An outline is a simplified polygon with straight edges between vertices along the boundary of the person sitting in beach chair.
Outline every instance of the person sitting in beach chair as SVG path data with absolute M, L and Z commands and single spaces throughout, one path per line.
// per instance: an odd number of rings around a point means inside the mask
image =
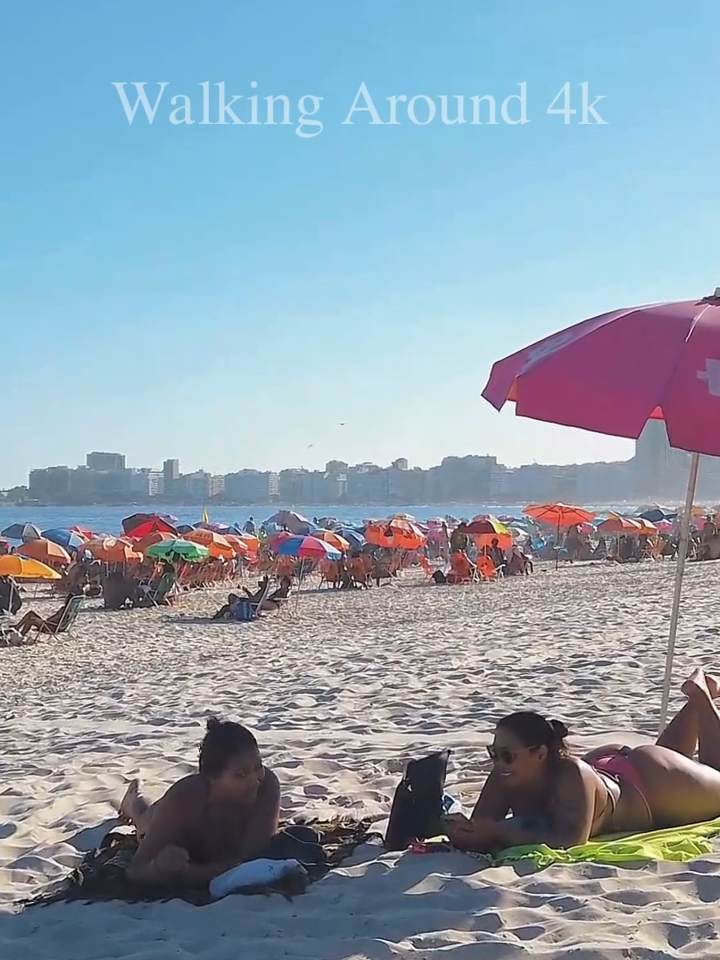
M 227 602 L 220 607 L 212 617 L 212 620 L 229 620 L 233 619 L 233 608 L 241 598 L 236 593 L 228 593 Z
M 451 584 L 466 583 L 472 581 L 475 576 L 475 568 L 467 556 L 464 551 L 457 550 L 451 555 L 451 570 L 446 578 L 446 582 Z
M 511 548 L 505 571 L 505 576 L 529 575 L 533 570 L 533 566 L 532 562 L 524 553 L 516 543 Z
M 23 601 L 16 583 L 12 577 L 4 576 L 0 578 L 0 615 L 6 614 L 16 615 L 22 607 Z
M 137 586 L 132 577 L 120 570 L 115 570 L 107 574 L 103 581 L 103 605 L 105 609 L 117 611 L 132 603 L 136 595 Z
M 348 574 L 355 585 L 367 589 L 370 587 L 369 577 L 370 571 L 366 562 L 366 557 L 357 553 L 352 554 L 347 563 Z
M 504 551 L 500 547 L 498 538 L 493 538 L 489 547 L 485 547 L 484 551 L 491 559 L 499 575 L 503 575 L 507 561 Z
M 140 846 L 127 870 L 127 877 L 138 884 L 171 889 L 201 889 L 217 876 L 236 865 L 258 857 L 278 831 L 280 810 L 280 785 L 274 773 L 264 766 L 255 736 L 240 724 L 211 717 L 200 747 L 198 772 L 178 780 L 155 804 L 148 803 L 141 794 L 137 779 L 131 782 L 118 808 L 121 818 L 136 827 Z
M 477 571 L 479 576 L 482 581 L 498 581 L 498 571 L 491 557 L 484 553 L 480 553 L 477 558 Z
M 498 723 L 489 753 L 494 765 L 469 820 L 459 814 L 448 818 L 447 829 L 452 842 L 460 849 L 487 852 L 519 844 L 543 843 L 556 848 L 567 848 L 587 842 L 590 837 L 615 833 L 634 833 L 698 823 L 720 817 L 720 712 L 715 702 L 720 696 L 720 680 L 697 669 L 681 688 L 688 701 L 653 745 L 630 748 L 615 744 L 601 747 L 580 758 L 571 757 L 565 739 L 568 732 L 564 724 L 529 711 L 509 715 Z
M 68 632 L 77 616 L 84 598 L 80 596 L 69 596 L 62 607 L 46 618 L 32 610 L 26 612 L 22 618 L 14 626 L 23 637 L 34 629 L 41 633 L 55 636 L 60 633 Z
M 340 588 L 342 576 L 340 563 L 336 560 L 326 559 L 320 563 L 320 571 L 321 575 L 320 586 L 324 583 L 328 584 L 333 589 Z

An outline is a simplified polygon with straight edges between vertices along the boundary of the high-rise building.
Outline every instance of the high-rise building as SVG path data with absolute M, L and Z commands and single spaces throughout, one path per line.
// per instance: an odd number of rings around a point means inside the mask
M 266 502 L 272 494 L 271 487 L 271 479 L 275 478 L 275 493 L 277 493 L 277 475 L 250 469 L 245 469 L 225 476 L 224 496 L 228 500 L 248 504 Z
M 175 491 L 180 475 L 180 461 L 177 459 L 166 459 L 163 463 L 163 492 L 166 497 L 171 497 Z
M 688 452 L 670 447 L 664 420 L 649 420 L 637 440 L 633 467 L 634 487 L 636 496 L 647 499 L 677 498 L 683 496 L 686 482 L 689 460 Z
M 94 452 L 86 454 L 86 465 L 89 469 L 102 472 L 118 472 L 126 469 L 126 458 L 125 454 L 104 452 Z

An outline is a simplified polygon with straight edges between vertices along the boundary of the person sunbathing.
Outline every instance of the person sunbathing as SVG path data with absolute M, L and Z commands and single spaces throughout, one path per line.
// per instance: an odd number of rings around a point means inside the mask
M 23 616 L 15 625 L 21 636 L 25 636 L 29 633 L 31 629 L 37 629 L 39 632 L 52 634 L 56 632 L 61 623 L 70 602 L 74 599 L 72 595 L 69 595 L 63 606 L 46 618 L 44 618 L 35 611 L 31 610 L 27 611 Z
M 615 745 L 603 746 L 580 759 L 571 757 L 566 744 L 567 728 L 562 723 L 529 711 L 512 714 L 499 722 L 489 752 L 494 764 L 469 820 L 458 815 L 448 818 L 447 833 L 457 848 L 484 853 L 518 844 L 543 843 L 563 849 L 584 843 L 591 837 L 619 832 L 638 832 L 692 824 L 720 817 L 720 713 L 714 701 L 720 696 L 720 681 L 698 669 L 681 687 L 688 701 L 654 744 L 631 748 Z
M 152 806 L 140 794 L 138 780 L 131 782 L 118 808 L 121 818 L 135 826 L 139 839 L 139 847 L 127 870 L 127 877 L 136 883 L 178 889 L 201 889 L 214 878 L 237 864 L 256 858 L 278 831 L 280 807 L 280 787 L 276 776 L 264 766 L 253 734 L 240 724 L 210 717 L 199 751 L 199 772 L 179 780 Z

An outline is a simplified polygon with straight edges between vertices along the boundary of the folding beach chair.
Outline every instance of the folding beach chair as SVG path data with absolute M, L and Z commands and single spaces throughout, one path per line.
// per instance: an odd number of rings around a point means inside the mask
M 56 626 L 50 629 L 46 627 L 31 627 L 42 634 L 54 637 L 66 632 L 70 637 L 74 639 L 71 629 L 82 607 L 85 598 L 82 596 L 74 596 L 68 600 L 65 608 Z
M 239 599 L 234 607 L 233 616 L 236 621 L 247 622 L 258 619 L 262 613 L 261 606 L 271 592 L 272 584 L 269 577 L 260 597 L 257 600 L 253 601 L 246 597 Z
M 138 604 L 138 606 L 148 607 L 149 606 L 157 607 L 166 603 L 169 595 L 177 581 L 174 573 L 170 572 L 166 572 L 162 576 L 154 589 L 148 590 L 142 599 Z

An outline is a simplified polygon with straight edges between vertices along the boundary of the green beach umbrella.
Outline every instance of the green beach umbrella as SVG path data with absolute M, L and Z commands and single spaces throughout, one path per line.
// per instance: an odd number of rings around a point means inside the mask
M 171 560 L 180 559 L 191 562 L 209 557 L 209 549 L 196 543 L 181 539 L 161 541 L 149 546 L 146 552 L 147 557 Z

